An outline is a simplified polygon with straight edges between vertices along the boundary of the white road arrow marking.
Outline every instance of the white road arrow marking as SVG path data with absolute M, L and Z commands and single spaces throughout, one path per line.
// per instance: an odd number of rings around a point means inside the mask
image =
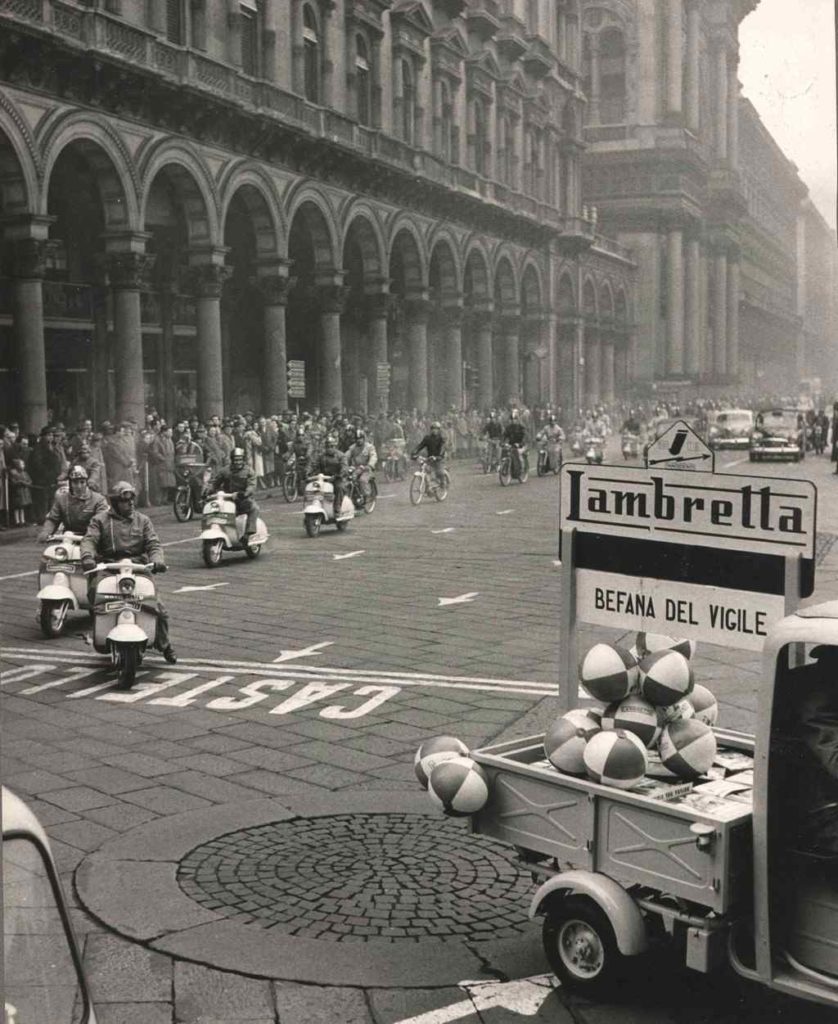
M 337 554 L 337 553 L 333 555 L 333 560 L 343 560 L 355 557 L 365 553 L 364 549 L 354 551 L 342 554 Z
M 512 514 L 516 510 L 512 509 L 507 509 L 505 510 L 496 511 L 496 515 L 500 516 Z
M 312 645 L 306 648 L 298 650 L 281 650 L 280 656 L 274 659 L 274 663 L 281 663 L 299 658 L 312 656 L 320 649 L 333 645 L 333 641 L 328 641 Z
M 446 527 L 448 528 L 437 529 L 429 531 L 433 534 L 445 534 L 449 533 L 454 532 L 455 527 Z
M 473 601 L 479 594 L 479 592 L 471 592 L 452 598 L 438 598 L 438 607 L 449 606 L 449 605 L 469 603 Z
M 554 990 L 555 980 L 551 975 L 542 975 L 511 982 L 462 982 L 459 986 L 469 993 L 468 999 L 397 1022 L 397 1024 L 446 1024 L 493 1008 L 504 1009 L 521 1016 L 534 1016 L 539 1013 L 545 1001 Z
M 187 585 L 172 591 L 173 594 L 186 592 L 205 591 L 229 585 L 227 582 L 218 582 L 210 584 L 197 586 Z

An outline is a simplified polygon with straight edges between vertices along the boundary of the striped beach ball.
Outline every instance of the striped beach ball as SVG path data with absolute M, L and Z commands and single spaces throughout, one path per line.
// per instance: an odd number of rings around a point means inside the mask
M 695 655 L 696 645 L 694 640 L 683 638 L 674 638 L 667 635 L 643 632 L 638 632 L 635 645 L 640 659 L 650 653 L 667 650 L 674 650 L 682 654 L 689 660 Z
M 586 746 L 583 757 L 586 771 L 590 778 L 599 783 L 619 788 L 627 789 L 637 784 L 645 776 L 647 765 L 646 749 L 642 742 L 634 733 L 621 729 L 610 731 L 603 731 L 593 736 Z
M 647 701 L 656 706 L 668 706 L 687 696 L 694 686 L 694 679 L 689 662 L 683 654 L 673 650 L 662 650 L 645 655 L 640 664 L 640 692 Z
M 638 680 L 637 660 L 625 649 L 617 645 L 598 643 L 587 652 L 580 663 L 579 680 L 586 690 L 594 699 L 607 703 L 621 700 L 632 692 Z
M 431 771 L 437 764 L 455 757 L 467 756 L 469 751 L 466 745 L 456 737 L 444 735 L 426 740 L 417 750 L 414 760 L 414 770 L 417 778 L 423 788 L 427 789 Z
M 570 774 L 585 775 L 585 767 L 583 759 L 584 750 L 588 742 L 601 728 L 599 716 L 585 709 L 574 709 L 555 720 L 545 734 L 544 745 L 545 752 L 551 764 L 559 770 Z
M 481 810 L 488 800 L 488 779 L 482 768 L 469 757 L 456 757 L 437 764 L 430 773 L 428 792 L 433 802 L 451 816 L 468 816 Z
M 602 713 L 602 729 L 623 729 L 633 733 L 642 741 L 645 747 L 651 747 L 658 740 L 661 728 L 657 709 L 639 695 L 631 695 L 622 701 L 613 703 Z
M 697 683 L 687 698 L 694 710 L 694 718 L 712 727 L 718 722 L 719 708 L 715 695 L 706 687 Z
M 680 777 L 687 779 L 694 779 L 706 773 L 713 763 L 717 749 L 716 737 L 711 727 L 694 718 L 671 723 L 663 729 L 659 745 L 660 758 L 664 766 Z

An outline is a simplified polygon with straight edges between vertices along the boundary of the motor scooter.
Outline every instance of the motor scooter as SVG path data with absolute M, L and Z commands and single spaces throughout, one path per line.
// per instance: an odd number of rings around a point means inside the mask
M 253 559 L 257 557 L 268 538 L 268 534 L 264 521 L 258 517 L 256 531 L 245 544 L 244 537 L 247 517 L 245 513 L 236 514 L 235 494 L 220 491 L 207 497 L 202 514 L 202 530 L 199 538 L 202 544 L 202 556 L 207 567 L 214 568 L 220 564 L 224 550 L 238 551 L 243 550 L 249 559 Z
M 304 525 L 308 537 L 315 537 L 319 534 L 321 526 L 335 524 L 339 532 L 345 531 L 355 514 L 355 506 L 348 494 L 344 492 L 337 518 L 334 513 L 334 492 L 333 477 L 322 474 L 317 474 L 309 478 L 306 485 L 304 497 Z
M 529 467 L 528 452 L 525 445 L 511 445 L 505 443 L 502 447 L 498 471 L 498 476 L 501 486 L 508 486 L 515 478 L 522 484 L 527 482 L 529 475 Z M 518 459 L 518 473 L 514 471 L 513 447 L 517 453 Z
M 632 458 L 637 458 L 639 454 L 639 439 L 638 435 L 630 433 L 624 433 L 622 437 L 622 442 L 621 449 L 624 460 Z
M 71 610 L 89 609 L 86 581 L 81 566 L 80 544 L 83 537 L 70 531 L 65 531 L 50 538 L 41 558 L 39 570 L 39 590 L 37 596 L 40 602 L 39 621 L 43 635 L 48 638 L 58 638 L 65 630 L 67 613 Z
M 562 441 L 549 439 L 545 433 L 541 433 L 535 438 L 538 446 L 537 461 L 537 476 L 541 477 L 547 475 L 551 470 L 555 476 L 560 472 L 563 460 Z
M 85 575 L 100 574 L 95 590 L 93 610 L 93 646 L 100 653 L 109 654 L 118 674 L 117 685 L 119 689 L 129 689 L 133 684 L 147 647 L 154 644 L 157 628 L 156 588 L 149 576 L 155 571 L 152 565 L 124 559 L 118 562 L 98 564 Z
M 585 446 L 585 459 L 588 464 L 602 464 L 604 443 L 603 439 L 598 437 L 588 437 Z
M 582 435 L 577 429 L 571 436 L 570 446 L 572 455 L 575 457 L 581 456 L 584 450 L 584 443 Z

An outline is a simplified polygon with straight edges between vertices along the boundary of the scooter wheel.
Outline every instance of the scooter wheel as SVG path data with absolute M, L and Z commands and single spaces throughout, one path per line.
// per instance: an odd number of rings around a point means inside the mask
M 321 516 L 316 514 L 307 514 L 304 518 L 304 524 L 307 535 L 311 538 L 317 537 L 319 533 L 322 520 Z
M 47 638 L 57 638 L 63 634 L 66 623 L 66 617 L 71 603 L 67 601 L 57 601 L 43 600 L 40 607 L 39 620 L 42 633 Z
M 204 540 L 202 547 L 202 553 L 205 564 L 208 568 L 215 568 L 221 563 L 223 546 L 223 542 L 218 540 Z
M 118 677 L 117 682 L 117 688 L 121 690 L 129 690 L 133 685 L 135 680 L 136 672 L 141 660 L 140 651 L 133 643 L 119 649 L 116 657 Z
M 244 550 L 247 557 L 254 560 L 260 554 L 262 544 L 248 544 L 244 546 Z

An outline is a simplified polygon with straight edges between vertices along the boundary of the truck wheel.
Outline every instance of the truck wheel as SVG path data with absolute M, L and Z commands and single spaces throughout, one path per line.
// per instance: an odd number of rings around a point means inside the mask
M 628 959 L 619 952 L 613 929 L 605 913 L 589 899 L 571 896 L 555 898 L 549 904 L 542 931 L 543 946 L 550 966 L 563 985 L 577 992 L 599 997 L 608 993 L 618 980 Z

